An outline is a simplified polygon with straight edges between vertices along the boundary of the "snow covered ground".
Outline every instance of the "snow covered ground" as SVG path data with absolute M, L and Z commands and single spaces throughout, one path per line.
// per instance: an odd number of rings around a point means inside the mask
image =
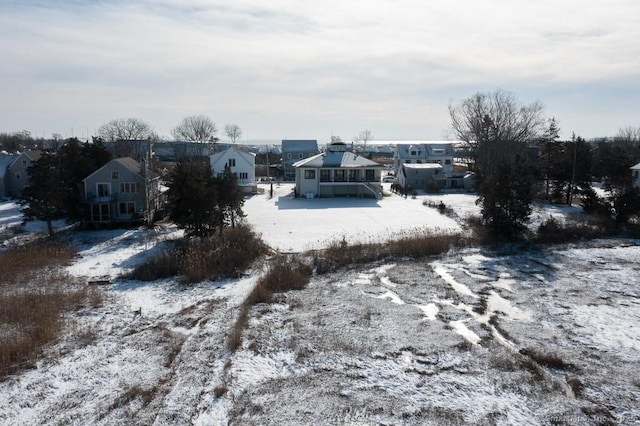
M 159 242 L 181 235 L 174 228 L 149 231 L 141 229 L 76 233 L 74 238 L 81 255 L 68 271 L 75 276 L 112 278 L 113 284 L 103 287 L 107 299 L 101 307 L 75 312 L 68 317 L 76 332 L 46 351 L 36 369 L 22 372 L 0 383 L 0 424 L 159 424 L 241 425 L 354 424 L 637 424 L 640 420 L 640 344 L 639 241 L 600 241 L 580 245 L 552 246 L 526 251 L 507 246 L 497 250 L 467 249 L 423 260 L 395 259 L 314 277 L 306 289 L 279 296 L 275 303 L 253 307 L 241 348 L 233 353 L 224 346 L 225 338 L 260 270 L 239 279 L 184 286 L 171 279 L 145 283 L 118 277 L 154 251 Z M 249 199 L 245 205 L 248 220 L 271 246 L 286 252 L 320 247 L 329 240 L 370 241 L 392 236 L 411 229 L 461 229 L 459 222 L 421 204 L 425 196 L 406 199 L 393 195 L 378 201 L 353 199 L 311 200 L 289 198 L 291 186 L 282 184 L 272 199 L 265 193 Z M 459 216 L 478 213 L 474 195 L 467 194 L 427 196 L 453 207 Z M 551 215 L 561 217 L 575 210 L 535 206 L 534 223 Z M 0 215 L 0 227 L 16 222 Z M 12 210 L 0 203 L 0 212 Z

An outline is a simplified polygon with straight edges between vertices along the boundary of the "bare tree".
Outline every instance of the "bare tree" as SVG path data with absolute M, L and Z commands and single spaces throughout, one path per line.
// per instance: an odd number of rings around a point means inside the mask
M 618 133 L 615 139 L 617 140 L 635 142 L 640 142 L 640 127 L 633 127 L 629 126 L 624 128 L 619 129 Z
M 144 157 L 147 146 L 147 141 L 154 137 L 153 129 L 149 123 L 137 118 L 123 118 L 119 119 L 115 119 L 101 126 L 98 130 L 98 137 L 108 145 L 115 158 L 129 156 L 139 161 Z
M 531 142 L 544 130 L 545 120 L 542 115 L 543 105 L 537 101 L 527 105 L 521 105 L 513 93 L 499 89 L 489 93 L 479 92 L 457 105 L 449 105 L 449 110 L 452 123 L 452 129 L 457 138 L 467 143 L 476 163 L 482 161 L 488 166 L 495 162 L 495 156 L 510 153 L 498 145 L 511 144 L 521 145 Z
M 226 124 L 224 130 L 225 134 L 231 141 L 231 142 L 235 144 L 237 140 L 241 137 L 242 133 L 242 131 L 238 125 L 234 124 Z
M 214 142 L 218 139 L 215 136 L 217 129 L 215 124 L 209 117 L 202 115 L 185 117 L 179 125 L 172 129 L 171 133 L 177 140 L 203 143 Z
M 365 156 L 367 155 L 366 148 L 367 142 L 373 139 L 373 136 L 370 130 L 366 129 L 361 132 L 355 137 L 355 141 L 363 144 L 363 152 Z
M 112 142 L 120 140 L 145 140 L 149 138 L 152 133 L 152 127 L 146 122 L 137 118 L 122 118 L 113 120 L 108 123 L 101 126 L 98 130 L 98 136 L 102 138 L 103 140 Z
M 544 130 L 545 120 L 542 114 L 542 104 L 535 102 L 528 105 L 520 104 L 513 93 L 499 90 L 488 93 L 479 92 L 457 105 L 450 105 L 449 110 L 452 122 L 452 128 L 457 137 L 470 145 L 475 175 L 475 182 L 482 208 L 483 221 L 494 234 L 511 238 L 516 236 L 523 230 L 531 212 L 531 192 L 533 181 L 533 165 L 528 155 L 528 145 L 537 139 Z

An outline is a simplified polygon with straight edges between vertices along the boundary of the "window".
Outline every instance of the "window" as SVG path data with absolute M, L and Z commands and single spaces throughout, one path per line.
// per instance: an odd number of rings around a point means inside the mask
M 303 153 L 299 153 L 298 156 L 299 159 L 303 159 Z
M 133 202 L 120 202 L 119 205 L 119 214 L 122 215 L 134 214 L 135 212 L 135 203 Z
M 119 172 L 117 171 L 112 171 L 111 176 L 112 179 L 115 180 L 119 179 Z
M 445 165 L 451 165 L 451 161 L 452 160 L 449 159 L 445 160 Z
M 304 175 L 305 179 L 315 179 L 316 174 L 315 172 L 317 171 L 313 170 L 305 170 L 305 174 Z
M 370 182 L 376 180 L 375 177 L 375 171 L 371 169 L 367 169 L 365 172 L 366 180 Z
M 420 155 L 420 151 L 411 151 L 411 155 L 416 156 L 416 155 Z
M 16 180 L 20 180 L 21 178 L 21 172 L 20 174 L 19 172 L 15 174 L 15 176 Z
M 238 179 L 244 179 L 244 180 L 248 179 L 248 173 L 246 172 L 240 172 L 238 177 L 240 178 Z
M 110 196 L 111 190 L 111 185 L 108 183 L 98 183 L 97 186 L 97 193 L 98 197 L 106 197 Z
M 91 210 L 91 217 L 92 221 L 109 221 L 109 204 L 93 204 Z
M 346 175 L 345 170 L 341 169 L 337 169 L 339 170 L 335 170 L 335 181 L 345 181 L 346 179 Z
M 411 164 L 411 160 L 405 160 L 406 165 L 407 164 Z
M 433 154 L 436 155 L 441 155 L 445 154 L 445 149 L 439 148 L 434 148 L 432 151 Z
M 292 153 L 287 153 L 287 159 L 292 159 Z
M 321 169 L 320 172 L 320 180 L 324 182 L 330 181 L 331 179 L 330 174 L 330 170 L 326 169 Z
M 417 165 L 418 164 L 422 164 L 422 160 L 416 160 Z
M 124 182 L 120 184 L 120 192 L 125 193 L 133 193 L 140 192 L 140 185 L 139 183 L 129 182 Z
M 357 177 L 357 170 L 349 170 L 348 176 L 348 180 L 351 181 L 355 181 Z
M 235 167 L 236 165 L 236 160 L 232 158 L 231 157 L 228 161 L 228 166 L 231 167 Z

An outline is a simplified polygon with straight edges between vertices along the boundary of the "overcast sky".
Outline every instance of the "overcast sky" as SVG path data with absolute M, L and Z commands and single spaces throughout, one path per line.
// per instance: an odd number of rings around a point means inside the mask
M 50 137 L 53 132 L 85 138 L 95 133 L 99 126 L 115 118 L 134 117 L 147 121 L 163 137 L 186 116 L 203 114 L 212 118 L 220 131 L 228 122 L 238 124 L 244 132 L 242 140 L 307 138 L 325 141 L 333 134 L 348 140 L 368 128 L 376 139 L 445 140 L 450 123 L 448 107 L 478 92 L 499 88 L 513 92 L 523 104 L 540 100 L 545 106 L 545 115 L 557 118 L 564 138 L 574 132 L 582 137 L 614 136 L 621 127 L 640 126 L 640 2 L 636 0 L 449 0 L 445 1 L 403 0 L 224 0 L 0 0 L 0 133 L 29 129 L 33 136 Z

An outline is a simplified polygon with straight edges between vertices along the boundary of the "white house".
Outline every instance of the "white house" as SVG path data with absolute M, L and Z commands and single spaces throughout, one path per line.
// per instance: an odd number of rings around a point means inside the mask
M 296 194 L 309 198 L 320 197 L 348 196 L 381 198 L 381 176 L 384 166 L 347 150 L 344 143 L 340 142 L 328 145 L 327 151 L 299 161 L 293 164 L 295 171 L 295 186 Z
M 245 194 L 257 193 L 257 187 L 255 173 L 255 154 L 239 150 L 234 147 L 231 147 L 223 151 L 210 155 L 210 162 L 212 171 L 215 177 L 224 174 L 225 167 L 229 167 L 232 173 L 236 174 L 237 178 L 237 183 Z
M 393 167 L 399 184 L 404 187 L 419 190 L 454 189 L 470 189 L 472 184 L 470 173 L 454 171 L 455 142 L 448 141 L 416 142 L 411 143 L 400 143 L 396 145 Z
M 634 187 L 640 188 L 640 163 L 637 164 L 631 167 L 632 175 L 632 182 Z

